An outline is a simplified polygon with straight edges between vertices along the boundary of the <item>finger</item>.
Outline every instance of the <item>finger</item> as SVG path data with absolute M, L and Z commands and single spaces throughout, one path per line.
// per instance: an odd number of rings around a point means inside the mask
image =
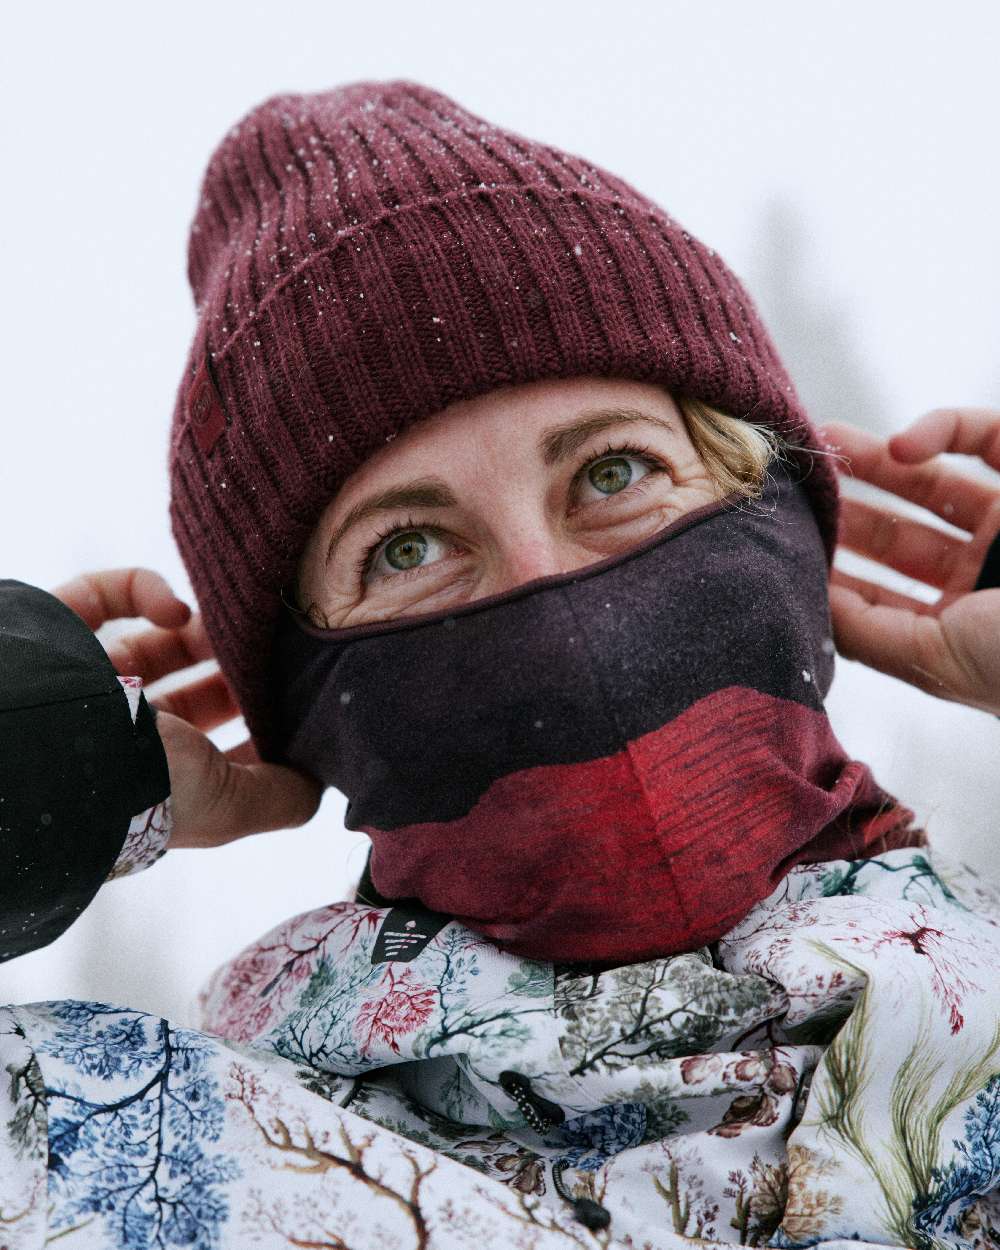
M 139 675 L 147 685 L 165 676 L 214 657 L 200 617 L 193 617 L 184 627 L 174 630 L 152 629 L 126 635 L 107 644 L 107 651 L 117 671 L 123 675 Z
M 131 617 L 143 617 L 162 627 L 176 628 L 189 621 L 191 609 L 174 594 L 166 580 L 153 570 L 135 567 L 82 574 L 55 589 L 51 592 L 80 616 L 94 631 L 109 620 Z
M 155 697 L 154 702 L 157 709 L 178 717 L 204 732 L 222 725 L 240 715 L 240 711 L 221 674 L 214 674 Z
M 870 605 L 892 607 L 917 615 L 936 614 L 940 606 L 939 602 L 928 603 L 835 568 L 831 572 L 830 578 L 831 596 L 833 588 L 837 587 L 851 591 Z
M 824 430 L 833 448 L 847 457 L 847 464 L 837 463 L 840 470 L 919 505 L 950 523 L 972 534 L 1000 498 L 1000 491 L 940 463 L 902 464 L 890 454 L 887 442 L 867 432 L 845 424 L 830 422 Z
M 944 684 L 929 666 L 921 663 L 922 653 L 933 649 L 923 645 L 929 631 L 938 629 L 937 622 L 925 614 L 919 614 L 887 602 L 871 601 L 856 590 L 840 585 L 830 585 L 830 601 L 837 649 L 842 655 L 910 683 L 927 692 L 944 696 Z
M 971 543 L 881 507 L 859 500 L 845 498 L 842 503 L 840 543 L 851 550 L 881 563 L 905 575 L 942 589 L 946 587 L 972 589 L 980 562 L 970 556 Z
M 889 441 L 891 453 L 896 459 L 911 464 L 927 460 L 939 453 L 956 453 L 978 456 L 993 468 L 1000 470 L 1000 410 L 981 408 L 944 408 L 931 411 L 920 418 L 906 430 L 894 435 Z

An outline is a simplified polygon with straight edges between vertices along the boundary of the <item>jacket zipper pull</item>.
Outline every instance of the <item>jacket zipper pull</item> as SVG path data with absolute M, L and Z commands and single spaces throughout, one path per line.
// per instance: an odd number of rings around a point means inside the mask
M 533 1091 L 528 1078 L 512 1070 L 504 1070 L 499 1077 L 499 1084 L 504 1091 L 516 1104 L 530 1127 L 540 1134 L 565 1121 L 565 1114 L 560 1106 L 544 1098 Z M 574 1218 L 590 1231 L 599 1231 L 607 1228 L 611 1221 L 611 1215 L 607 1208 L 593 1199 L 585 1197 L 574 1198 L 566 1189 L 562 1179 L 565 1164 L 557 1161 L 553 1166 L 552 1175 L 557 1194 L 572 1207 Z
M 560 1160 L 553 1163 L 552 1174 L 554 1186 L 559 1196 L 572 1207 L 574 1219 L 589 1230 L 595 1232 L 608 1228 L 611 1222 L 611 1214 L 606 1207 L 592 1198 L 584 1197 L 573 1197 L 567 1190 L 562 1176 L 566 1166 L 565 1162 Z
M 518 1073 L 508 1070 L 500 1072 L 499 1083 L 501 1088 L 515 1103 L 531 1129 L 541 1134 L 546 1132 L 553 1127 L 564 1122 L 565 1114 L 559 1105 L 544 1098 L 532 1091 L 529 1079 Z

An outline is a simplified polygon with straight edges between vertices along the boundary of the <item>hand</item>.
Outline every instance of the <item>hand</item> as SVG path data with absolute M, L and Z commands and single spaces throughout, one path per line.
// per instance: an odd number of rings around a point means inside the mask
M 217 673 L 185 684 L 156 699 L 158 730 L 166 752 L 170 775 L 173 825 L 169 846 L 173 848 L 215 846 L 255 833 L 300 825 L 309 820 L 317 809 L 321 790 L 314 781 L 287 767 L 261 763 L 249 740 L 223 754 L 206 736 L 206 732 L 240 715 L 222 675 Z M 118 674 L 141 676 L 145 686 L 213 656 L 202 622 L 175 596 L 164 579 L 150 570 L 133 568 L 82 575 L 51 592 L 95 629 L 116 618 L 144 617 L 155 626 L 120 638 L 106 648 Z
M 945 452 L 973 455 L 1000 471 L 1000 411 L 977 409 L 941 409 L 929 413 L 887 441 L 843 423 L 829 423 L 823 432 L 834 449 L 847 457 L 852 475 L 919 505 L 968 534 L 968 539 L 952 536 L 880 506 L 843 498 L 840 545 L 942 591 L 938 601 L 928 604 L 835 569 L 831 575 L 830 599 L 837 648 L 847 657 L 858 660 L 937 696 L 1000 714 L 1000 588 L 973 591 L 987 551 L 1000 528 L 1000 488 L 958 472 L 933 457 Z

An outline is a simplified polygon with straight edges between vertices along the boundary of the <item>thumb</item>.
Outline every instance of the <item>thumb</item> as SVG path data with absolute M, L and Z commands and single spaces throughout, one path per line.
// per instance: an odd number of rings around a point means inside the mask
M 224 753 L 227 759 L 234 763 L 245 764 L 260 763 L 260 757 L 252 741 L 248 738 L 234 747 L 227 749 Z
M 318 783 L 305 775 L 285 766 L 265 763 L 241 763 L 232 761 L 232 753 L 245 753 L 246 744 L 229 754 L 226 783 L 227 795 L 220 807 L 222 818 L 214 832 L 214 840 L 220 843 L 227 842 L 248 834 L 300 826 L 312 818 L 318 808 L 322 791 Z
M 318 807 L 322 793 L 322 787 L 310 777 L 291 767 L 263 763 L 254 743 L 249 738 L 223 753 L 232 766 L 237 766 L 235 785 L 243 787 L 246 793 L 245 802 L 255 805 L 259 796 L 274 803 L 273 823 L 262 825 L 260 831 L 286 827 L 297 827 L 311 819 Z

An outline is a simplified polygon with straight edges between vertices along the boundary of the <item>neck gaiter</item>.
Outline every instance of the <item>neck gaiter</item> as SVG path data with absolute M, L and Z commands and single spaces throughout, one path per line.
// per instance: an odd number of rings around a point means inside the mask
M 833 672 L 825 556 L 819 531 L 802 489 L 779 468 L 754 504 L 730 497 L 689 513 L 626 553 L 448 611 L 341 630 L 322 630 L 289 613 L 278 632 L 274 672 L 286 759 L 348 796 L 346 826 L 372 838 L 371 880 L 384 899 L 413 901 L 457 919 L 518 955 L 561 962 L 627 963 L 687 951 L 715 941 L 748 913 L 796 863 L 860 857 L 923 841 L 910 813 L 876 785 L 867 766 L 844 755 L 822 706 Z

